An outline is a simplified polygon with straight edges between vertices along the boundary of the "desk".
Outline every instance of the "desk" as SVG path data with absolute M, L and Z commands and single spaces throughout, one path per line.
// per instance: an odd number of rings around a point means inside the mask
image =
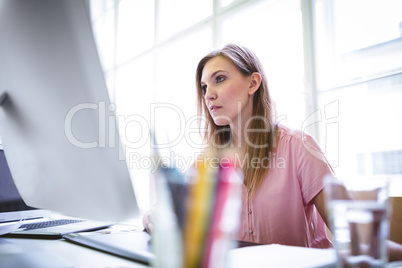
M 6 238 L 0 238 L 0 268 L 21 268 L 26 267 L 33 268 L 44 267 L 59 268 L 74 267 L 78 268 L 99 267 L 117 267 L 132 268 L 149 267 L 143 264 L 138 263 L 95 250 L 73 244 L 63 240 L 50 240 L 28 239 Z M 323 250 L 318 250 L 294 247 L 289 247 L 277 245 L 268 245 L 266 246 L 261 246 L 249 252 L 246 247 L 244 251 L 233 250 L 229 255 L 231 258 L 229 267 L 246 267 L 245 264 L 253 264 L 249 267 L 264 267 L 268 264 L 274 264 L 270 267 L 290 267 L 289 264 L 293 267 L 311 267 L 310 265 L 304 266 L 308 263 L 316 267 L 333 267 L 334 256 L 331 251 Z M 7 254 L 17 265 L 10 267 L 4 265 L 4 261 Z M 312 256 L 321 256 L 321 261 L 317 260 L 311 260 Z M 284 258 L 284 256 L 289 256 L 290 253 L 294 258 Z
M 138 263 L 92 249 L 81 246 L 62 240 L 49 240 L 31 239 L 9 238 L 0 238 L 0 268 L 10 268 L 4 264 L 7 261 L 16 263 L 15 268 L 26 267 L 34 268 L 39 267 L 43 268 L 46 267 L 58 268 L 73 267 L 79 268 L 98 267 L 123 267 L 132 268 L 149 267 L 143 264 Z
M 3 263 L 7 262 L 16 264 L 12 268 L 23 267 L 36 268 L 41 267 L 58 268 L 73 267 L 77 268 L 100 267 L 117 267 L 132 268 L 149 267 L 149 266 L 110 254 L 75 244 L 62 239 L 58 240 L 36 239 L 8 238 L 0 238 L 0 268 L 11 268 Z M 110 229 L 118 228 L 129 229 L 136 229 L 140 228 L 140 220 L 133 219 L 111 227 Z

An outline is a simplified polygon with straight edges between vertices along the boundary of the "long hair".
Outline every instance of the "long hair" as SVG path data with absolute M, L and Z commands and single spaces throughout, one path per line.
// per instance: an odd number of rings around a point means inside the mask
M 201 79 L 203 70 L 207 62 L 213 58 L 219 56 L 229 59 L 240 72 L 246 77 L 251 75 L 252 73 L 257 72 L 261 75 L 261 82 L 260 86 L 253 96 L 253 103 L 252 120 L 249 125 L 249 129 L 258 130 L 265 130 L 250 132 L 246 131 L 248 140 L 246 147 L 242 169 L 244 176 L 244 183 L 251 197 L 253 197 L 269 169 L 275 137 L 275 132 L 276 125 L 274 121 L 275 111 L 269 92 L 266 75 L 259 60 L 251 50 L 234 44 L 228 44 L 224 48 L 212 52 L 200 60 L 196 72 L 197 103 L 198 113 L 199 116 L 205 116 L 205 128 L 200 128 L 205 130 L 204 139 L 208 145 L 212 146 L 229 144 L 231 137 L 230 126 L 217 126 L 214 122 L 207 108 L 201 84 Z M 256 167 L 251 165 L 252 159 L 259 159 L 260 165 Z

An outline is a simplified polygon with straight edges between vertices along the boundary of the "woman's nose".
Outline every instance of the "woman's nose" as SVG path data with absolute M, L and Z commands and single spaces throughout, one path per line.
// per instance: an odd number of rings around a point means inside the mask
M 215 90 L 211 87 L 208 87 L 205 94 L 205 99 L 207 100 L 211 100 L 216 99 L 216 94 Z

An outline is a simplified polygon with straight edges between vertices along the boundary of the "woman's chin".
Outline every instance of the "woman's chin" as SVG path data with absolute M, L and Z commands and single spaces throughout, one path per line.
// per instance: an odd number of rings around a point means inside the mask
M 230 124 L 227 120 L 214 120 L 214 123 L 218 126 L 226 126 Z

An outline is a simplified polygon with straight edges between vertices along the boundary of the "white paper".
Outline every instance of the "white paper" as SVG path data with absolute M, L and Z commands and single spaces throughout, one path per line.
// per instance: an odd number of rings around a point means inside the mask
M 255 268 L 260 267 L 290 267 L 294 268 L 309 267 L 311 268 L 316 267 L 335 267 L 336 259 L 336 254 L 334 249 L 321 249 L 287 246 L 276 244 L 269 245 L 245 247 L 231 250 L 228 254 L 228 259 L 229 263 L 228 267 L 237 268 L 251 267 Z

